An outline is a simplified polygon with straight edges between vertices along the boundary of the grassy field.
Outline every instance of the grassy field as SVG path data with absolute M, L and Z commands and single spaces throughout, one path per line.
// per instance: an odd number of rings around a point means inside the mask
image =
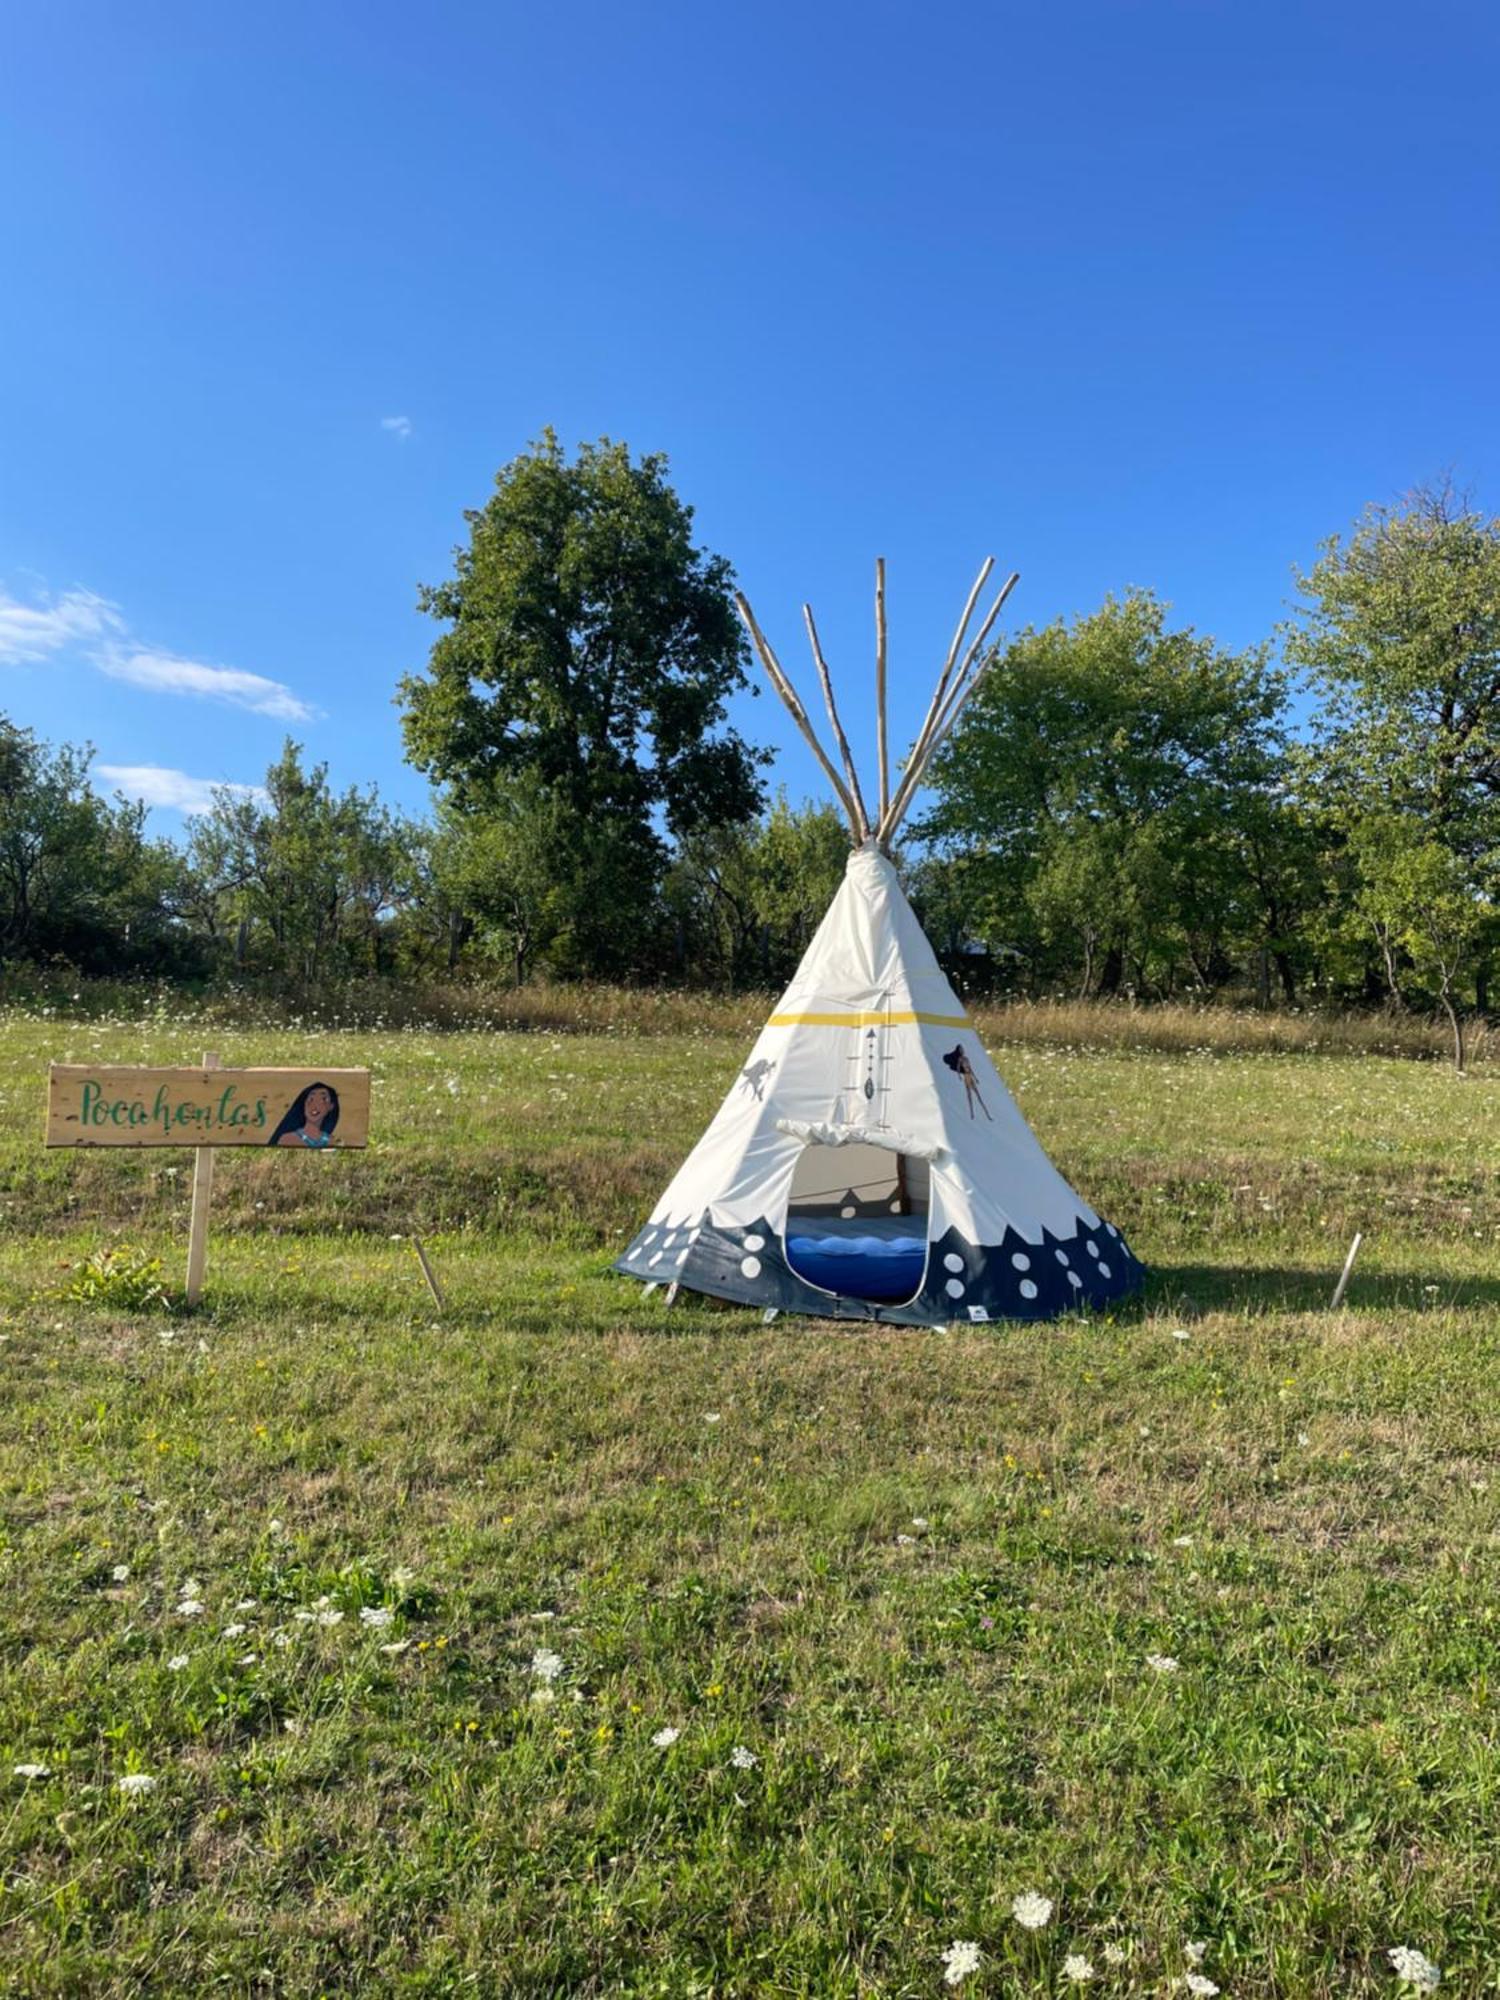
M 221 1155 L 209 1298 L 195 1315 L 69 1302 L 77 1261 L 114 1238 L 160 1253 L 179 1282 L 191 1155 L 44 1153 L 38 1139 L 47 1059 L 196 1060 L 202 1022 L 0 1018 L 0 1368 L 5 1516 L 0 1678 L 4 1820 L 0 1988 L 11 1994 L 936 1995 L 955 1939 L 980 1948 L 961 1994 L 1061 1994 L 1086 1959 L 1095 1992 L 1279 1996 L 1394 1993 L 1390 1946 L 1419 1948 L 1462 1996 L 1500 1989 L 1500 1072 L 1368 1054 L 995 1041 L 998 1063 L 1063 1170 L 1154 1267 L 1147 1298 L 1114 1316 L 1031 1327 L 869 1333 L 648 1298 L 606 1269 L 744 1060 L 744 1036 L 720 1019 L 693 1033 L 678 1010 L 640 1033 L 619 1007 L 591 1033 L 214 1031 L 224 1060 L 372 1064 L 378 1141 L 364 1156 Z M 409 1249 L 413 1230 L 430 1244 L 449 1299 L 436 1315 Z M 1344 1311 L 1327 1301 L 1353 1229 L 1367 1237 Z M 1054 1905 L 1039 1931 L 1011 1913 L 1025 1891 Z

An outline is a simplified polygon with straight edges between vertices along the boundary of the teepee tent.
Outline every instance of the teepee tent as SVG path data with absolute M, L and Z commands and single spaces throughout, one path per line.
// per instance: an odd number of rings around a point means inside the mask
M 849 820 L 853 846 L 844 880 L 789 986 L 711 1124 L 615 1267 L 634 1277 L 764 1308 L 904 1324 L 1044 1318 L 1084 1303 L 1099 1305 L 1137 1287 L 1144 1272 L 1120 1235 L 1073 1192 L 1048 1159 L 1000 1079 L 907 902 L 887 849 L 929 762 L 1000 649 L 986 643 L 1017 576 L 1007 579 L 968 645 L 964 642 L 993 561 L 986 562 L 966 605 L 924 723 L 893 791 L 887 779 L 885 708 L 886 642 L 883 562 L 876 567 L 878 815 L 871 821 L 846 740 L 810 608 L 804 614 L 843 775 L 826 754 L 795 691 L 742 596 L 737 605 L 765 668 L 835 789 Z

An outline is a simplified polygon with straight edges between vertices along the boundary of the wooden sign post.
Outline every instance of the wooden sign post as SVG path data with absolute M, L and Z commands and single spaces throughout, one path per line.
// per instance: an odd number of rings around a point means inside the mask
M 221 1068 L 217 1053 L 209 1051 L 200 1069 L 52 1064 L 49 1071 L 46 1141 L 48 1147 L 126 1147 L 192 1146 L 195 1153 L 186 1291 L 188 1305 L 197 1304 L 204 1282 L 215 1151 L 222 1146 L 264 1146 L 301 1151 L 359 1149 L 368 1143 L 371 1073 L 365 1069 Z

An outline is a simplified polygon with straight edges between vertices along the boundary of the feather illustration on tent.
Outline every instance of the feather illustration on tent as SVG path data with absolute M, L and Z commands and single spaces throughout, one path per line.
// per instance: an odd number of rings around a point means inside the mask
M 743 595 L 735 601 L 762 665 L 829 781 L 849 824 L 852 848 L 844 880 L 792 979 L 720 1109 L 615 1267 L 628 1275 L 767 1309 L 904 1324 L 1046 1318 L 1083 1304 L 1100 1306 L 1137 1288 L 1145 1273 L 1117 1229 L 1094 1212 L 1053 1167 L 994 1068 L 908 903 L 889 854 L 892 841 L 931 761 L 1002 648 L 990 638 L 1017 574 L 1001 585 L 971 640 L 968 630 L 995 563 L 987 558 L 970 593 L 916 740 L 892 788 L 886 742 L 887 647 L 884 560 L 875 565 L 878 809 L 872 817 L 859 782 L 810 606 L 802 610 L 840 767 L 836 767 Z

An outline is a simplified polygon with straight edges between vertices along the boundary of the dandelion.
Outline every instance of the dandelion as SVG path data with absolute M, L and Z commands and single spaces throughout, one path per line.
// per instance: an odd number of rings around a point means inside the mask
M 1199 1996 L 1199 2000 L 1211 2000 L 1221 1992 L 1220 1987 L 1212 1980 L 1197 1972 L 1189 1972 L 1184 1977 L 1183 1983 L 1191 1994 Z
M 184 1618 L 191 1618 L 202 1614 L 205 1608 L 203 1602 L 195 1598 L 184 1598 L 176 1606 L 177 1615 Z
M 554 1651 L 546 1648 L 539 1648 L 533 1652 L 530 1663 L 530 1671 L 535 1678 L 549 1684 L 557 1680 L 563 1672 L 564 1663 L 560 1655 Z
M 1074 1953 L 1066 1956 L 1063 1960 L 1061 1969 L 1063 1978 L 1075 1984 L 1082 1984 L 1092 1980 L 1095 1975 L 1094 1966 L 1084 1954 Z
M 360 1623 L 368 1628 L 381 1629 L 391 1625 L 394 1613 L 386 1607 L 362 1607 L 359 1613 Z
M 941 1956 L 946 1984 L 956 1986 L 971 1973 L 977 1970 L 981 1962 L 981 1951 L 977 1943 L 969 1940 L 955 1940 Z
M 730 1754 L 730 1763 L 735 1769 L 747 1771 L 756 1767 L 759 1761 L 758 1755 L 745 1746 L 736 1744 Z
M 681 1733 L 679 1728 L 672 1726 L 665 1726 L 653 1734 L 651 1741 L 654 1746 L 660 1748 L 668 1748 L 678 1740 Z
M 168 1659 L 167 1666 L 169 1671 L 178 1672 L 187 1668 L 190 1663 L 190 1656 L 182 1654 L 177 1654 Z
M 1127 1963 L 1129 1955 L 1128 1950 L 1125 1946 L 1117 1942 L 1111 1941 L 1104 1945 L 1102 1954 L 1106 1964 L 1115 1967 L 1121 1966 Z
M 1397 1979 L 1421 1994 L 1435 1991 L 1441 1980 L 1441 1969 L 1420 1951 L 1410 1946 L 1389 1947 L 1387 1954 Z
M 130 1773 L 117 1780 L 117 1790 L 129 1797 L 144 1796 L 155 1789 L 158 1781 L 154 1776 L 144 1773 Z
M 1178 1672 L 1180 1663 L 1174 1656 L 1154 1653 L 1146 1656 L 1146 1664 L 1155 1672 L 1161 1674 L 1172 1674 Z
M 124 1584 L 129 1581 L 131 1573 L 128 1564 L 117 1564 L 111 1571 L 112 1580 L 117 1584 Z
M 1052 1915 L 1054 1907 L 1053 1901 L 1032 1890 L 1017 1895 L 1012 1899 L 1011 1911 L 1015 1921 L 1027 1930 L 1038 1931 L 1045 1927 Z
M 13 1775 L 26 1780 L 40 1779 L 51 1775 L 51 1768 L 44 1763 L 28 1762 L 13 1765 Z

